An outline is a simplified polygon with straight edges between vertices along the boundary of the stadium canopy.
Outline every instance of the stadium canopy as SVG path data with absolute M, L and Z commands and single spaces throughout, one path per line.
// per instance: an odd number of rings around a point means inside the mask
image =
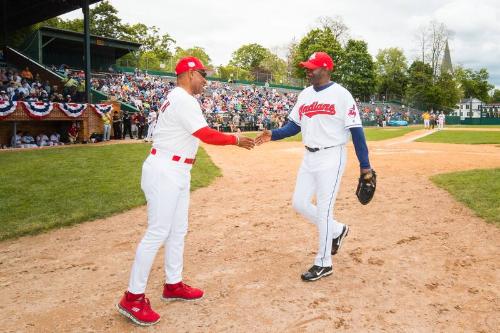
M 81 8 L 83 13 L 84 33 L 83 37 L 84 49 L 83 53 L 85 64 L 85 91 L 86 101 L 91 102 L 90 89 L 90 73 L 91 69 L 90 52 L 89 6 L 102 0 L 1 0 L 0 25 L 4 44 L 8 32 L 14 31 L 20 28 L 34 24 Z M 2 49 L 6 45 L 0 45 Z
M 42 27 L 29 37 L 21 48 L 22 52 L 27 54 L 33 59 L 47 66 L 65 64 L 72 68 L 83 69 L 84 65 L 82 55 L 84 51 L 83 38 L 83 33 L 49 27 Z M 110 38 L 90 35 L 91 53 L 91 69 L 95 71 L 106 71 L 111 65 L 115 64 L 117 59 L 132 51 L 136 51 L 142 44 Z
M 20 28 L 38 23 L 43 21 L 81 8 L 85 5 L 85 1 L 79 0 L 1 0 L 1 5 L 0 26 L 5 32 L 14 31 Z M 93 4 L 102 0 L 88 0 L 88 4 Z

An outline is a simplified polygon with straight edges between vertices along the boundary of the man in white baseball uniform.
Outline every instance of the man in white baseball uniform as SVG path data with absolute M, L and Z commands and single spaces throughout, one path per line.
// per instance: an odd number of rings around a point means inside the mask
M 445 120 L 445 116 L 443 112 L 444 111 L 441 111 L 437 118 L 438 118 L 438 130 L 443 130 L 444 128 Z
M 194 96 L 201 93 L 206 83 L 206 75 L 205 68 L 199 59 L 192 57 L 187 57 L 180 60 L 176 66 L 177 86 L 168 95 L 160 109 L 153 137 L 153 149 L 143 164 L 141 186 L 146 196 L 148 215 L 148 228 L 137 249 L 131 272 L 128 288 L 117 306 L 119 312 L 139 325 L 152 325 L 158 322 L 160 317 L 151 307 L 149 301 L 144 295 L 151 267 L 157 252 L 161 246 L 165 245 L 165 269 L 166 281 L 161 298 L 166 301 L 174 299 L 192 300 L 201 298 L 204 294 L 202 290 L 188 286 L 182 280 L 184 240 L 188 226 L 188 212 L 190 189 L 190 171 L 194 163 L 200 140 L 208 144 L 223 145 L 234 145 L 251 150 L 254 146 L 254 140 L 236 135 L 223 134 L 209 128 L 201 110 L 199 102 Z
M 315 52 L 307 61 L 301 62 L 312 85 L 304 89 L 299 95 L 296 103 L 288 117 L 289 121 L 284 127 L 276 130 L 266 130 L 255 140 L 257 145 L 273 140 L 279 140 L 302 132 L 302 140 L 306 149 L 302 163 L 298 173 L 292 204 L 294 209 L 315 225 L 318 230 L 318 250 L 312 267 L 301 275 L 302 281 L 315 281 L 332 273 L 332 255 L 336 254 L 349 231 L 349 227 L 335 220 L 333 216 L 334 205 L 346 163 L 346 147 L 351 132 L 362 175 L 371 172 L 366 143 L 358 109 L 351 93 L 338 84 L 330 81 L 330 74 L 334 67 L 333 61 L 329 55 L 323 52 Z M 312 204 L 312 197 L 316 195 L 316 205 Z
M 150 110 L 147 120 L 148 124 L 148 128 L 147 135 L 145 139 L 146 142 L 151 141 L 153 136 L 154 130 L 156 123 L 157 115 L 155 111 L 154 110 Z

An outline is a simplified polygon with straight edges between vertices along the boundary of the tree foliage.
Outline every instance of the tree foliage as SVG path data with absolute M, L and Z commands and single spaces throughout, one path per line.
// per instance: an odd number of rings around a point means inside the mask
M 470 97 L 474 97 L 479 99 L 484 102 L 489 102 L 489 97 L 488 92 L 495 87 L 488 82 L 489 74 L 487 69 L 483 68 L 477 71 L 470 69 L 465 69 L 461 67 L 457 67 L 455 71 L 455 75 L 459 83 L 463 93 L 463 96 L 467 98 Z
M 342 84 L 351 92 L 353 96 L 359 97 L 364 100 L 367 100 L 373 92 L 375 87 L 375 80 L 374 63 L 372 57 L 368 52 L 367 43 L 363 41 L 350 39 L 347 43 L 344 52 L 344 57 L 343 61 L 340 65 L 340 71 L 342 75 L 341 80 Z
M 495 89 L 491 97 L 490 102 L 493 103 L 500 103 L 500 89 Z
M 269 81 L 273 81 L 278 82 L 283 80 L 287 73 L 287 66 L 286 62 L 268 49 L 258 44 L 254 43 L 252 44 L 247 44 L 242 46 L 233 52 L 229 65 L 233 67 L 237 67 L 250 73 L 252 79 L 260 82 Z
M 434 92 L 432 70 L 431 66 L 419 60 L 415 60 L 411 65 L 408 71 L 408 85 L 406 91 L 407 100 L 410 101 L 410 105 L 419 109 L 428 110 L 434 105 L 434 100 L 433 96 Z
M 218 69 L 218 73 L 220 78 L 224 80 L 244 80 L 249 81 L 253 79 L 252 75 L 250 71 L 228 64 L 230 65 L 224 66 L 219 66 Z
M 341 63 L 343 55 L 342 47 L 335 37 L 331 29 L 327 28 L 315 28 L 310 31 L 304 36 L 293 50 L 292 61 L 294 68 L 294 73 L 297 77 L 306 78 L 304 69 L 299 66 L 299 63 L 306 60 L 315 52 L 321 51 L 325 52 L 331 56 L 335 64 Z M 340 82 L 342 75 L 338 69 L 332 72 L 332 81 Z
M 375 68 L 376 72 L 377 90 L 379 94 L 383 95 L 388 99 L 400 99 L 404 96 L 407 82 L 408 81 L 407 72 L 407 64 L 405 56 L 402 49 L 396 48 L 387 48 L 379 51 L 376 57 Z

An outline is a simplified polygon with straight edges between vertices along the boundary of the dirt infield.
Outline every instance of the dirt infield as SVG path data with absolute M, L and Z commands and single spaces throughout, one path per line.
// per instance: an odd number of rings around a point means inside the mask
M 153 328 L 137 328 L 120 316 L 114 307 L 126 287 L 136 245 L 142 236 L 146 225 L 145 206 L 113 217 L 39 235 L 0 243 L 0 286 L 3 298 L 0 306 L 1 332 L 332 332 L 493 332 L 500 327 L 500 250 L 500 230 L 482 220 L 427 179 L 432 174 L 477 168 L 500 167 L 500 149 L 494 145 L 454 145 L 411 142 L 411 138 L 419 136 L 424 131 L 417 131 L 400 138 L 369 143 L 372 163 L 378 172 L 379 187 L 374 202 L 362 207 L 354 196 L 358 168 L 352 147 L 335 211 L 337 218 L 351 226 L 351 231 L 342 249 L 334 259 L 334 275 L 313 283 L 303 283 L 299 275 L 312 264 L 316 245 L 316 232 L 313 226 L 292 211 L 290 201 L 303 149 L 299 142 L 270 143 L 248 152 L 235 148 L 207 146 L 206 150 L 225 174 L 211 186 L 194 192 L 191 199 L 190 228 L 186 243 L 184 276 L 186 282 L 205 289 L 206 297 L 198 302 L 161 303 L 163 253 L 161 249 L 155 263 L 147 292 L 155 309 L 163 316 L 161 322 Z

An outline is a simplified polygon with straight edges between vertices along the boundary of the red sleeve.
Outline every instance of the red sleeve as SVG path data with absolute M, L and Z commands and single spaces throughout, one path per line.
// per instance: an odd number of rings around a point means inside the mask
M 191 134 L 196 137 L 205 143 L 215 145 L 237 145 L 237 139 L 235 135 L 230 135 L 221 133 L 215 130 L 208 127 L 204 127 Z

